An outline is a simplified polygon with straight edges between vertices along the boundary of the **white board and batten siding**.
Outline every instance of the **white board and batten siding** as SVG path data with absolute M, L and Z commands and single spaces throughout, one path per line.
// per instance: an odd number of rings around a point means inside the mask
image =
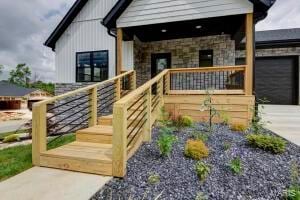
M 253 4 L 247 0 L 134 0 L 123 13 L 117 21 L 117 27 L 128 27 L 171 22 L 207 18 L 234 15 L 249 13 L 253 13 Z
M 57 83 L 76 83 L 76 52 L 96 51 L 105 50 L 109 50 L 109 77 L 115 77 L 115 38 L 111 36 L 107 33 L 107 28 L 100 24 L 102 20 L 115 4 L 118 0 L 89 0 L 87 3 L 74 20 L 56 43 L 55 50 L 56 79 Z M 123 49 L 124 47 L 124 67 L 127 71 L 133 68 L 133 42 L 124 42 Z

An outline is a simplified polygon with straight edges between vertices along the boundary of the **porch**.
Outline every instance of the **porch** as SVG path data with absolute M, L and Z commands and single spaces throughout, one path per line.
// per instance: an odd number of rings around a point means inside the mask
M 248 125 L 252 118 L 252 109 L 254 105 L 254 96 L 246 94 L 246 85 L 245 78 L 232 78 L 245 76 L 246 66 L 229 66 L 225 67 L 166 69 L 140 87 L 136 88 L 136 71 L 129 71 L 103 82 L 99 83 L 64 94 L 45 101 L 34 104 L 33 109 L 33 127 L 32 131 L 33 147 L 33 162 L 34 166 L 40 166 L 119 177 L 123 177 L 126 173 L 126 162 L 138 149 L 143 142 L 151 141 L 152 126 L 159 117 L 163 106 L 176 117 L 180 115 L 189 115 L 197 121 L 205 121 L 208 117 L 208 110 L 200 111 L 200 107 L 204 100 L 206 90 L 210 88 L 217 88 L 212 90 L 213 96 L 212 102 L 219 111 L 226 112 L 230 118 L 230 123 Z M 52 150 L 47 150 L 47 136 L 59 136 L 72 132 L 76 132 L 76 141 Z M 47 109 L 47 104 L 55 104 L 55 106 Z

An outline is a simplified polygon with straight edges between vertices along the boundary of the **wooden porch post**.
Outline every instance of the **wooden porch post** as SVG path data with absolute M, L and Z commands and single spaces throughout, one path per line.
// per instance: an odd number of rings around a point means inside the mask
M 121 28 L 117 28 L 117 72 L 116 70 L 117 75 L 120 75 L 123 69 L 122 65 L 123 65 L 122 61 L 123 57 L 123 49 L 122 45 L 123 39 L 123 30 Z
M 247 15 L 246 13 L 246 18 L 245 22 L 246 28 L 246 62 L 245 81 L 245 94 L 248 95 L 252 95 L 253 93 L 253 70 L 254 50 L 254 35 L 253 31 L 254 31 L 253 25 L 254 27 L 253 18 L 253 13 L 248 13 Z

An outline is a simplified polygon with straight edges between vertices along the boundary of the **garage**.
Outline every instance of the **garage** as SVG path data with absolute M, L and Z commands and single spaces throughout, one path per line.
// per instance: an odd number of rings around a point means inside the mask
M 255 91 L 257 98 L 261 99 L 266 98 L 269 102 L 269 104 L 294 105 L 298 104 L 298 81 L 299 77 L 298 68 L 298 57 L 286 57 L 256 57 L 255 72 Z
M 17 109 L 21 109 L 21 100 L 14 100 L 6 101 L 0 100 L 0 110 L 6 110 Z

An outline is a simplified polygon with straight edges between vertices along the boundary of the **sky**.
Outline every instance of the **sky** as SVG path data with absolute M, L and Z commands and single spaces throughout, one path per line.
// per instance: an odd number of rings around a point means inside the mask
M 50 48 L 43 46 L 44 42 L 60 21 L 74 2 L 76 0 L 0 0 L 0 64 L 5 65 L 5 71 L 0 79 L 7 78 L 10 70 L 14 68 L 19 63 L 25 63 L 31 68 L 33 76 L 44 81 L 55 81 L 54 75 L 55 71 L 54 54 Z M 255 30 L 266 30 L 290 28 L 300 28 L 300 4 L 299 0 L 277 0 L 274 6 L 270 9 L 268 17 L 263 21 L 258 23 Z

